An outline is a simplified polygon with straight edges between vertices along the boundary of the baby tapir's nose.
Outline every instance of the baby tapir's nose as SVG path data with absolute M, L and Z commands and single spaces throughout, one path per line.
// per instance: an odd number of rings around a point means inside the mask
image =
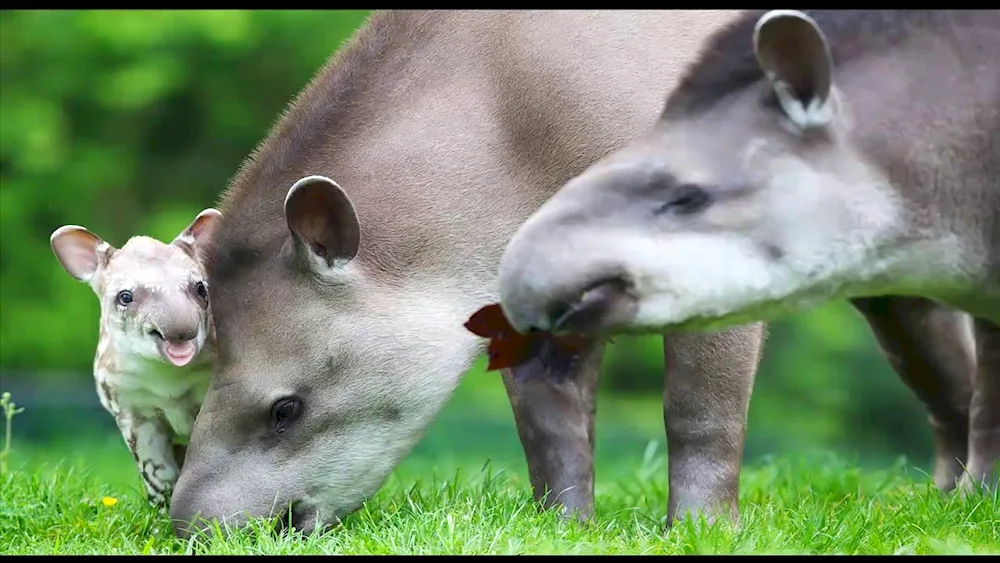
M 194 339 L 198 333 L 196 329 L 185 329 L 187 330 L 168 331 L 161 333 L 165 340 L 176 341 L 186 341 Z
M 196 338 L 199 332 L 197 324 L 191 323 L 168 323 L 161 324 L 154 330 L 163 340 L 175 342 L 188 341 Z

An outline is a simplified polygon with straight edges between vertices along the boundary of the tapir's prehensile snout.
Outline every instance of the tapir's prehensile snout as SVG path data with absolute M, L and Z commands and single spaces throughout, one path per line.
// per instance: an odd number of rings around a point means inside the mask
M 510 270 L 510 277 L 501 282 L 501 305 L 512 326 L 522 333 L 538 330 L 556 333 L 570 333 L 591 334 L 623 321 L 635 312 L 635 300 L 630 293 L 631 283 L 626 275 L 596 272 L 592 275 L 575 278 L 550 275 L 532 278 L 520 273 L 516 267 Z
M 287 481 L 283 482 L 267 471 L 250 471 L 255 461 L 251 446 L 244 444 L 229 444 L 220 448 L 203 446 L 206 435 L 196 430 L 191 439 L 183 468 L 174 488 L 170 504 L 170 518 L 175 534 L 181 538 L 188 538 L 203 533 L 212 533 L 217 525 L 223 535 L 245 526 L 251 518 L 267 518 L 283 515 L 298 496 Z M 216 405 L 207 402 L 207 410 L 202 410 L 200 415 L 212 419 Z
M 233 514 L 226 514 L 227 510 L 234 508 L 234 500 L 238 495 L 220 493 L 223 488 L 211 484 L 194 468 L 185 467 L 172 496 L 170 507 L 171 522 L 176 535 L 180 538 L 187 539 L 201 533 L 209 533 L 212 529 L 211 521 L 215 519 L 219 521 L 220 527 L 224 530 L 223 522 L 228 526 L 239 523 L 233 520 L 240 517 L 241 513 L 235 509 Z
M 593 334 L 628 320 L 636 313 L 636 302 L 631 291 L 633 285 L 616 250 L 593 237 L 594 231 L 581 227 L 576 206 L 562 206 L 560 202 L 550 201 L 544 210 L 527 221 L 511 241 L 502 259 L 499 274 L 501 307 L 513 327 L 522 333 L 537 330 L 565 333 Z
M 340 522 L 336 518 L 331 522 L 319 521 L 317 508 L 298 502 L 292 502 L 278 492 L 268 497 L 256 495 L 248 496 L 239 482 L 235 488 L 227 488 L 227 484 L 220 484 L 211 480 L 187 473 L 182 475 L 172 499 L 170 513 L 173 530 L 180 539 L 188 539 L 194 536 L 214 533 L 216 525 L 224 537 L 231 532 L 247 525 L 251 518 L 275 517 L 278 530 L 290 526 L 305 535 L 317 529 L 323 530 Z M 262 493 L 263 489 L 247 487 L 247 490 Z
M 572 290 L 565 286 L 565 281 L 553 274 L 566 273 L 565 268 L 538 268 L 540 263 L 548 260 L 542 256 L 559 255 L 552 242 L 540 242 L 545 248 L 535 245 L 531 226 L 527 224 L 511 242 L 503 257 L 499 271 L 499 283 L 500 303 L 504 313 L 510 323 L 518 332 L 525 333 L 533 330 L 550 331 L 557 320 L 573 306 Z M 558 239 L 549 238 L 545 241 L 554 241 Z

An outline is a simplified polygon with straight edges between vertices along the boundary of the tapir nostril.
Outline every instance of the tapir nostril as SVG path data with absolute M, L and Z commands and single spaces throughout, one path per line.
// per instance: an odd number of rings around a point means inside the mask
M 557 299 L 550 303 L 547 309 L 547 318 L 550 324 L 550 328 L 554 329 L 559 327 L 563 319 L 573 310 L 576 305 L 577 301 L 564 299 Z M 532 326 L 528 331 L 535 331 L 536 327 Z
M 632 284 L 625 276 L 616 275 L 599 279 L 574 296 L 573 300 L 559 300 L 550 309 L 554 323 L 553 330 L 564 332 L 587 332 L 601 329 L 608 325 L 635 313 L 636 302 L 630 291 Z
M 198 331 L 194 329 L 189 330 L 177 331 L 167 331 L 159 333 L 164 340 L 175 342 L 181 342 L 193 340 L 197 337 Z

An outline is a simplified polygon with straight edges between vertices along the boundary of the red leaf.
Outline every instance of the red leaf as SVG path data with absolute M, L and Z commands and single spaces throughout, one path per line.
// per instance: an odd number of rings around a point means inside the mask
M 531 338 L 516 334 L 491 339 L 487 352 L 489 360 L 486 371 L 493 371 L 508 368 L 514 368 L 528 361 L 532 356 Z
M 471 316 L 464 325 L 469 331 L 481 337 L 487 338 L 500 337 L 510 334 L 516 334 L 516 332 L 507 320 L 499 304 L 492 304 L 483 307 Z
M 483 307 L 471 316 L 464 326 L 471 332 L 483 338 L 489 338 L 487 371 L 492 371 L 520 366 L 533 358 L 544 349 L 549 350 L 543 354 L 551 361 L 561 358 L 572 358 L 583 354 L 592 344 L 591 338 L 575 335 L 555 336 L 550 333 L 536 332 L 526 335 L 518 333 L 510 324 L 503 313 L 499 304 L 492 304 Z M 543 347 L 548 342 L 553 348 Z

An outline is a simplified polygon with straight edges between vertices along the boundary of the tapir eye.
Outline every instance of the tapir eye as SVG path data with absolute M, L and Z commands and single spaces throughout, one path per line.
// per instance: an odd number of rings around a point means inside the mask
M 700 186 L 692 184 L 684 184 L 676 188 L 671 195 L 672 197 L 670 201 L 659 208 L 658 214 L 670 213 L 677 215 L 688 215 L 696 213 L 706 208 L 711 203 L 712 199 L 708 192 Z
M 290 423 L 294 421 L 300 414 L 302 409 L 302 404 L 300 399 L 293 396 L 279 398 L 272 406 L 271 413 L 272 423 L 276 432 L 280 433 L 284 431 Z
M 117 297 L 117 301 L 120 305 L 125 306 L 133 302 L 133 296 L 131 292 L 127 290 L 123 290 L 118 293 Z
M 196 285 L 196 292 L 199 298 L 204 300 L 208 298 L 207 290 L 203 282 L 198 281 Z

